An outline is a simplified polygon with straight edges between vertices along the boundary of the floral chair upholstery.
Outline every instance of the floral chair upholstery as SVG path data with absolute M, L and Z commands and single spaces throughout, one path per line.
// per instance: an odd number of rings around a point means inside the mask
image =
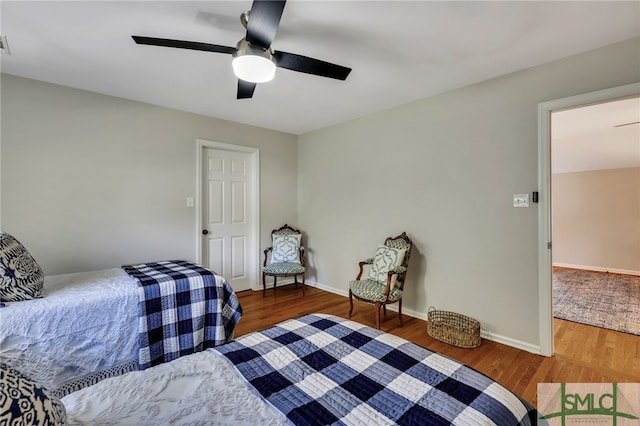
M 272 246 L 264 250 L 264 258 L 262 272 L 263 296 L 266 294 L 266 277 L 271 275 L 274 279 L 274 293 L 278 277 L 288 277 L 293 276 L 296 289 L 298 284 L 298 276 L 302 276 L 302 290 L 304 296 L 305 290 L 305 269 L 304 248 L 301 243 L 301 232 L 286 224 L 280 228 L 272 231 Z
M 398 314 L 400 326 L 403 326 L 402 311 L 402 296 L 409 261 L 413 244 L 411 240 L 404 231 L 400 236 L 386 238 L 384 245 L 379 246 L 374 257 L 359 262 L 359 273 L 355 280 L 349 283 L 349 301 L 350 305 L 349 318 L 353 312 L 353 299 L 375 304 L 376 309 L 376 326 L 380 330 L 380 308 L 382 307 L 386 317 L 386 304 L 399 303 Z M 363 278 L 363 265 L 372 265 L 367 277 Z

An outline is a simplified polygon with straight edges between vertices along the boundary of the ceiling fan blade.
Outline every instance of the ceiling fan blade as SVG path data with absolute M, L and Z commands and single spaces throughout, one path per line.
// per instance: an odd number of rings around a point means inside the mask
M 138 44 L 159 46 L 194 50 L 211 52 L 232 54 L 236 51 L 236 47 L 230 47 L 206 43 L 160 38 L 137 36 L 132 36 L 133 40 Z
M 279 23 L 285 6 L 286 0 L 254 0 L 248 19 L 246 39 L 249 43 L 268 49 L 272 43 L 278 29 Z
M 238 80 L 237 99 L 247 99 L 252 98 L 254 91 L 256 87 L 256 83 L 252 83 L 239 79 Z
M 279 51 L 275 51 L 273 57 L 277 66 L 283 68 L 299 72 L 306 73 L 345 81 L 352 69 L 345 67 L 305 56 Z

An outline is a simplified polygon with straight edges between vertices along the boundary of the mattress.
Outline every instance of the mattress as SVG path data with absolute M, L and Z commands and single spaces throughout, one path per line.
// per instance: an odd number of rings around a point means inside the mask
M 532 406 L 490 378 L 467 366 L 398 337 L 343 318 L 321 314 L 313 314 L 286 321 L 262 331 L 245 335 L 230 343 L 147 369 L 111 378 L 62 398 L 70 425 L 97 425 L 217 424 L 376 425 L 492 425 L 507 426 L 535 424 L 536 412 Z
M 42 298 L 12 303 L 0 309 L 0 360 L 46 386 L 60 396 L 106 377 L 138 369 L 138 284 L 120 268 L 50 276 L 46 276 Z

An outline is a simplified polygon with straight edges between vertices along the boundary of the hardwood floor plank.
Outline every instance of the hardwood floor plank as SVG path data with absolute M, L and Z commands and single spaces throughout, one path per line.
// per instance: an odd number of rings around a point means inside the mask
M 403 315 L 404 327 L 400 327 L 396 311 L 388 311 L 382 322 L 382 330 L 401 337 L 434 351 L 458 360 L 485 374 L 518 394 L 535 406 L 537 402 L 537 384 L 547 382 L 640 382 L 640 336 L 607 330 L 562 320 L 554 320 L 555 357 L 544 357 L 484 339 L 479 348 L 467 349 L 455 347 L 439 341 L 427 335 L 427 321 Z M 291 285 L 267 290 L 266 296 L 262 297 L 262 291 L 245 291 L 238 294 L 244 313 L 235 333 L 236 337 L 266 328 L 288 319 L 312 313 L 325 313 L 348 318 L 349 308 L 348 298 L 312 287 L 305 288 L 306 296 L 302 297 L 302 290 Z M 373 306 L 362 302 L 354 301 L 353 320 L 375 328 L 375 311 Z

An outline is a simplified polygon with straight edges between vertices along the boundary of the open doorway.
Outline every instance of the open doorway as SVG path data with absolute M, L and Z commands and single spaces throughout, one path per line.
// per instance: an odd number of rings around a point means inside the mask
M 631 97 L 551 112 L 551 203 L 553 310 L 556 319 L 623 332 L 640 335 L 640 97 Z M 556 328 L 562 325 L 555 321 Z
M 538 107 L 539 126 L 539 150 L 538 154 L 539 176 L 538 186 L 539 190 L 538 247 L 539 268 L 538 272 L 539 282 L 539 320 L 540 344 L 539 351 L 542 355 L 551 356 L 554 352 L 554 342 L 552 290 L 552 256 L 551 179 L 551 127 L 552 113 L 614 100 L 640 97 L 640 82 L 627 85 L 541 103 Z

